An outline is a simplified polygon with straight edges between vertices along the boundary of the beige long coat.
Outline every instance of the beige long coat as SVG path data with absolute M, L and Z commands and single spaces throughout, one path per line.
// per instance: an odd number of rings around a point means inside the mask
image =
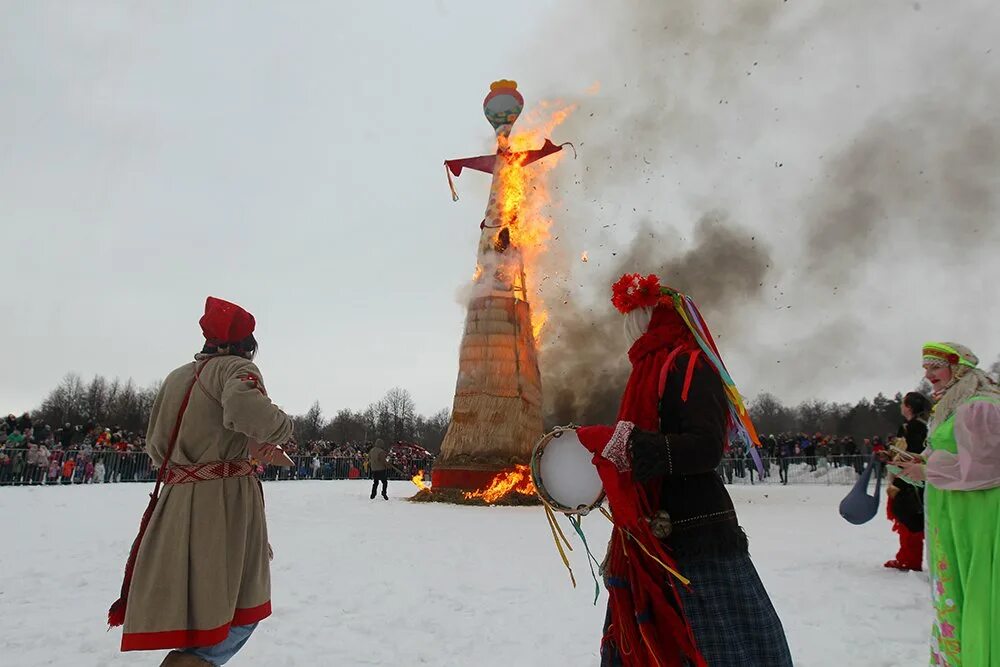
M 214 645 L 225 638 L 230 626 L 254 623 L 270 615 L 269 551 L 262 490 L 258 479 L 245 476 L 164 486 L 139 549 L 127 603 L 122 650 L 141 650 Z M 162 465 L 183 399 L 199 368 L 170 462 L 182 465 L 248 459 L 248 440 L 284 444 L 292 435 L 292 420 L 267 398 L 258 368 L 250 361 L 240 356 L 199 357 L 197 361 L 178 368 L 166 378 L 153 405 L 147 437 L 147 450 L 157 467 Z

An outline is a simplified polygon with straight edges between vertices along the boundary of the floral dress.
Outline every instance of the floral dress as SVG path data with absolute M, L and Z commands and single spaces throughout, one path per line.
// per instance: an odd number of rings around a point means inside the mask
M 977 667 L 1000 664 L 1000 401 L 974 396 L 932 431 L 929 437 L 930 455 L 927 468 L 926 510 L 930 576 L 934 614 L 931 642 L 931 665 Z

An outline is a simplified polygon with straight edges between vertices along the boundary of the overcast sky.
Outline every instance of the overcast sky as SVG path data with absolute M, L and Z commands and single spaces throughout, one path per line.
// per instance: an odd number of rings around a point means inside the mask
M 643 223 L 675 232 L 674 255 L 706 212 L 721 210 L 776 260 L 766 273 L 769 292 L 750 295 L 735 318 L 721 314 L 724 354 L 745 395 L 768 389 L 791 401 L 817 396 L 841 400 L 877 391 L 908 390 L 919 378 L 919 344 L 934 337 L 969 343 L 989 364 L 999 353 L 996 279 L 1000 49 L 1000 9 L 986 0 L 936 7 L 914 2 L 842 3 L 819 11 L 779 2 L 748 2 L 758 11 L 727 15 L 729 3 L 703 2 L 705 15 L 644 9 L 659 3 L 514 0 L 502 5 L 444 0 L 433 2 L 18 2 L 0 0 L 0 277 L 6 304 L 0 336 L 0 410 L 18 412 L 35 407 L 67 372 L 129 377 L 146 386 L 190 358 L 202 343 L 197 323 L 207 294 L 237 301 L 257 316 L 261 367 L 273 399 L 296 413 L 318 398 L 328 414 L 342 407 L 361 409 L 396 384 L 410 390 L 424 414 L 451 405 L 464 312 L 457 294 L 472 272 L 489 177 L 469 172 L 456 182 L 463 199 L 451 203 L 441 161 L 488 152 L 492 133 L 480 105 L 492 79 L 515 78 L 530 108 L 542 99 L 575 100 L 581 107 L 552 139 L 577 142 L 579 158 L 559 165 L 552 264 L 572 272 L 572 301 L 605 308 L 612 248 L 628 246 Z M 866 241 L 821 232 L 824 212 L 841 206 L 830 193 L 859 189 L 845 174 L 856 173 L 888 194 Z M 975 184 L 940 185 L 968 155 Z M 851 276 L 846 281 L 821 260 L 826 243 Z M 884 160 L 877 141 L 903 126 L 913 131 L 895 138 Z M 900 164 L 923 180 L 891 179 Z M 591 251 L 591 263 L 567 265 L 582 248 Z M 698 275 L 680 281 L 698 299 Z M 951 220 L 956 197 L 972 203 Z M 548 335 L 559 333 L 559 309 L 554 309 Z M 609 355 L 623 353 L 618 340 L 608 342 Z M 651 34 L 656 20 L 672 26 Z

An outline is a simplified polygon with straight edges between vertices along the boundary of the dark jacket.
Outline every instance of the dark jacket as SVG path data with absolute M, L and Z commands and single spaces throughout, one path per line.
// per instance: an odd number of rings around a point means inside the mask
M 660 487 L 660 508 L 669 514 L 673 530 L 664 541 L 678 559 L 705 555 L 718 555 L 745 552 L 747 548 L 746 538 L 739 525 L 732 501 L 716 469 L 723 457 L 727 433 L 728 409 L 723 384 L 715 370 L 700 357 L 693 374 L 686 402 L 681 396 L 690 354 L 681 355 L 668 375 L 660 405 L 660 433 L 634 431 L 631 441 L 634 477 L 639 483 L 662 479 Z
M 897 477 L 893 481 L 893 485 L 899 490 L 892 502 L 892 511 L 896 519 L 910 531 L 919 532 L 924 531 L 924 516 L 923 489 L 908 483 Z M 923 451 L 928 431 L 926 423 L 918 419 L 911 419 L 901 426 L 898 432 L 898 437 L 905 438 L 908 452 L 919 454 Z

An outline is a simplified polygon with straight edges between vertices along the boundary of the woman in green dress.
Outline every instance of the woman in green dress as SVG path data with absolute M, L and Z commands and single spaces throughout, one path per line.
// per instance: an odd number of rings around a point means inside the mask
M 929 434 L 925 462 L 903 464 L 903 476 L 926 481 L 926 531 L 934 613 L 930 665 L 977 667 L 1000 664 L 1000 389 L 977 365 L 979 360 L 967 347 L 954 343 L 927 343 L 923 350 L 924 374 L 933 387 L 936 404 L 928 426 Z

